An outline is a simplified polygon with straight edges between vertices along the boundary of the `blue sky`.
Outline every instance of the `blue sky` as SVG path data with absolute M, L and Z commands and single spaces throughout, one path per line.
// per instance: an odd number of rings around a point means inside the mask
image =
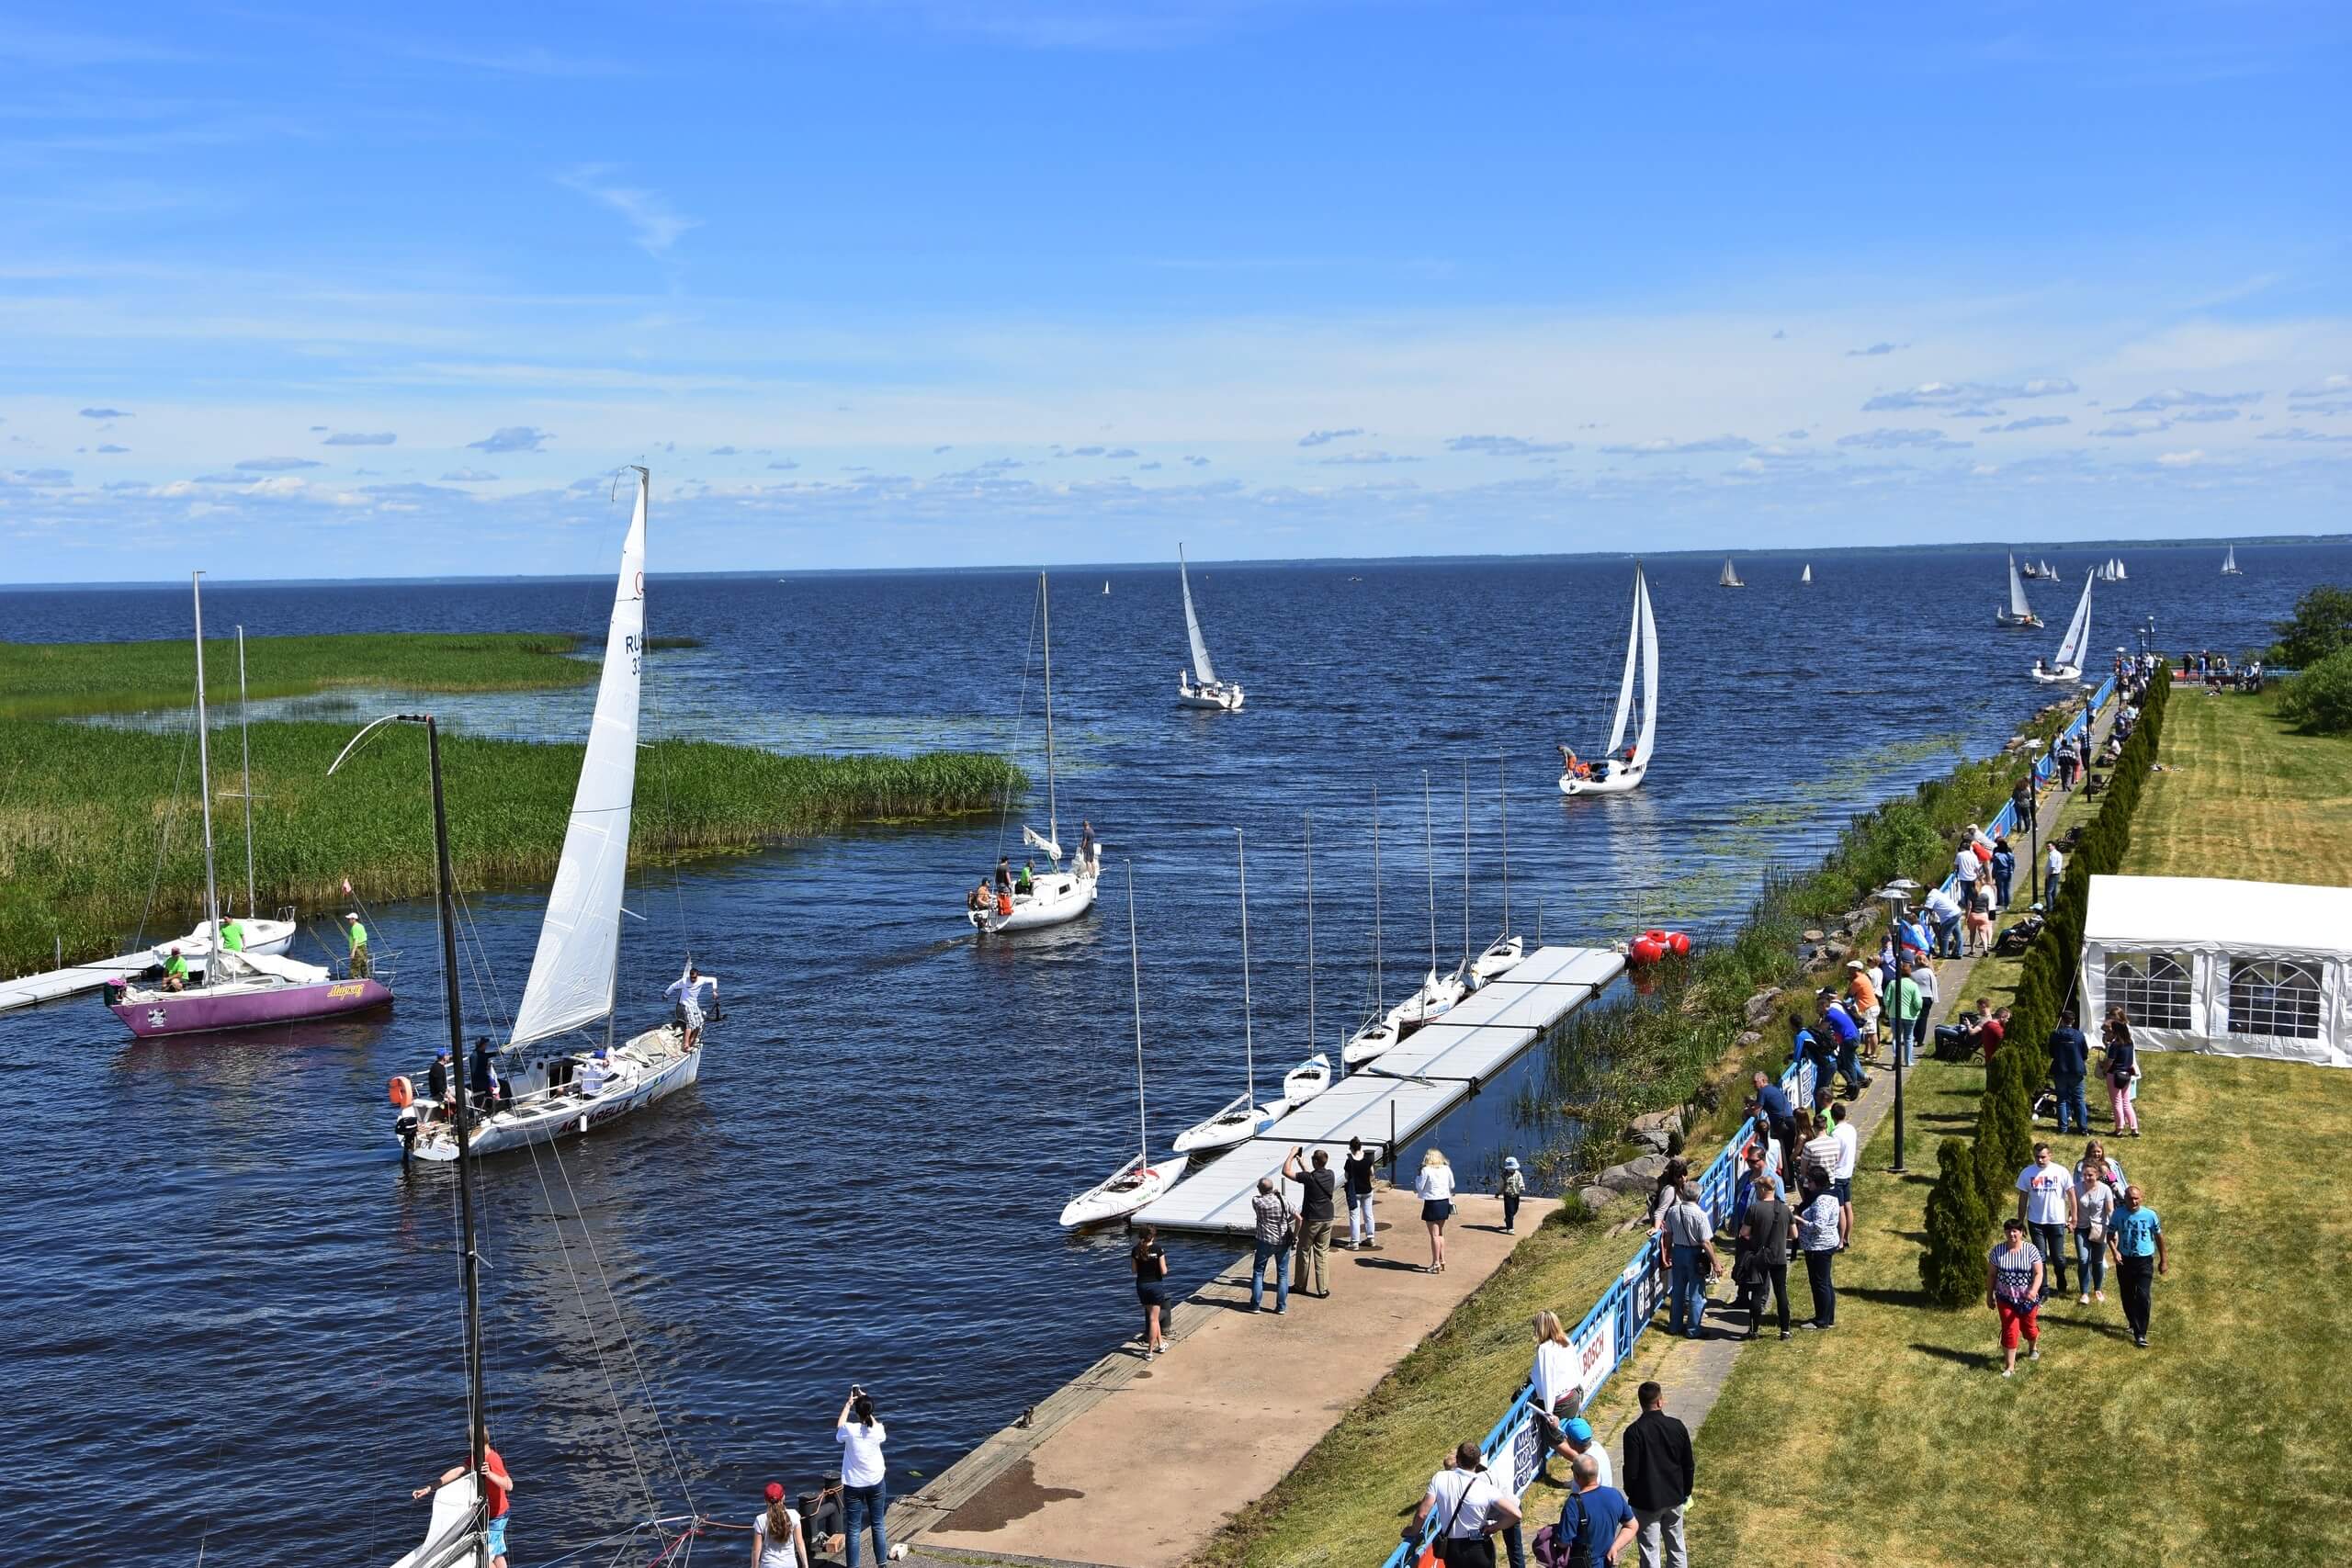
M 609 551 L 611 469 L 641 457 L 656 471 L 656 568 L 692 570 L 1165 558 L 1182 536 L 1197 558 L 2123 536 L 2343 530 L 2352 511 L 2352 8 L 2313 4 L 1783 7 L 1525 6 L 775 0 L 657 7 L 10 7 L 0 18 L 0 581 L 594 570 Z

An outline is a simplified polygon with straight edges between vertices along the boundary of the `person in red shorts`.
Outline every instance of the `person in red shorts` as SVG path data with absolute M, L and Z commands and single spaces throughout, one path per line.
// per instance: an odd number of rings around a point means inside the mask
M 2045 1268 L 2041 1252 L 2025 1239 L 2024 1222 L 2013 1217 L 2004 1222 L 2004 1242 L 1990 1251 L 1986 1303 L 1997 1313 L 2005 1358 L 2003 1377 L 2014 1374 L 2020 1337 L 2028 1348 L 2029 1359 L 2039 1360 L 2038 1309 Z
M 512 1480 L 498 1451 L 489 1445 L 485 1432 L 483 1453 L 483 1471 L 488 1505 L 486 1540 L 491 1568 L 507 1568 L 505 1539 Z M 467 1475 L 471 1470 L 470 1461 L 450 1468 L 435 1482 L 413 1490 L 412 1497 L 420 1498 Z

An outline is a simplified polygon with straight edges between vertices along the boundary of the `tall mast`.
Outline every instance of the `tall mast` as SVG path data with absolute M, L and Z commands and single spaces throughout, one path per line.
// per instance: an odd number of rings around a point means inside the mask
M 472 1199 L 473 1171 L 469 1145 L 470 1115 L 456 942 L 452 874 L 436 726 L 431 714 L 422 717 L 426 730 L 436 858 L 436 900 L 444 973 L 445 1005 L 453 1065 L 458 1082 L 454 1119 L 461 1222 L 461 1270 L 464 1292 L 469 1410 L 469 1464 L 476 1478 L 477 1520 L 487 1523 L 486 1423 L 477 1243 Z M 487 1537 L 477 1530 L 475 1549 L 476 1568 L 488 1568 Z
M 1242 830 L 1237 828 L 1237 855 L 1239 867 L 1241 908 L 1241 950 L 1245 1000 L 1245 1058 L 1250 1103 L 1255 1109 L 1254 1079 L 1254 1044 L 1252 1035 L 1247 909 L 1246 856 Z
M 1309 1026 L 1309 1052 L 1314 1051 L 1317 1034 L 1316 1010 L 1312 841 L 1312 819 L 1310 812 L 1304 814 L 1306 864 L 1306 903 L 1307 975 L 1310 1016 Z
M 1144 1168 L 1148 1168 L 1148 1138 L 1145 1102 L 1143 1040 L 1140 1009 L 1139 953 L 1136 933 L 1136 919 L 1132 888 L 1132 862 L 1125 868 L 1131 949 L 1131 989 L 1134 1010 L 1134 1024 L 1138 1085 L 1139 1158 Z
M 1045 721 L 1049 805 L 1049 840 L 1058 847 L 1057 818 L 1055 787 L 1051 685 L 1050 634 L 1050 603 L 1046 576 L 1041 570 L 1039 587 L 1043 622 Z
M 1465 982 L 1469 976 L 1468 967 L 1471 954 L 1470 802 L 1468 765 L 1465 758 L 1463 763 L 1463 827 L 1464 853 L 1463 918 L 1463 952 Z
M 240 729 L 245 849 L 248 889 L 247 914 L 250 919 L 259 919 L 255 884 L 253 826 L 253 796 L 250 773 L 250 755 L 243 628 L 240 625 L 236 627 L 238 654 Z
M 220 938 L 209 767 L 209 724 L 206 696 L 200 583 L 203 571 L 192 572 L 195 632 L 197 712 L 199 749 L 200 788 L 207 888 L 207 915 L 210 927 L 213 954 L 220 953 Z M 208 980 L 219 966 L 208 960 Z
M 1511 933 L 1508 849 L 1507 786 L 1507 763 L 1502 753 L 1498 752 L 1498 809 L 1501 837 L 1503 914 L 1502 933 L 1507 939 Z
M 1425 853 L 1428 874 L 1428 911 L 1430 957 L 1430 975 L 1434 976 L 1437 959 L 1437 942 L 1434 919 L 1434 885 L 1433 825 L 1429 773 L 1424 769 L 1425 818 Z
M 1381 839 L 1376 784 L 1372 787 L 1373 821 L 1374 840 L 1375 884 L 1375 988 L 1376 1009 L 1385 1015 L 1385 985 L 1383 974 Z

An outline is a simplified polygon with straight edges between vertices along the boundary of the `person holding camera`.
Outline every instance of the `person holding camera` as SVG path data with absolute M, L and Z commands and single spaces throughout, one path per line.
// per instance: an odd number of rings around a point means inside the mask
M 891 1561 L 885 1523 L 888 1503 L 884 1450 L 887 1428 L 876 1416 L 873 1400 L 860 1385 L 854 1384 L 837 1420 L 835 1438 L 843 1449 L 842 1479 L 846 1517 L 846 1562 L 849 1568 L 859 1568 L 862 1533 L 870 1526 L 877 1566 Z

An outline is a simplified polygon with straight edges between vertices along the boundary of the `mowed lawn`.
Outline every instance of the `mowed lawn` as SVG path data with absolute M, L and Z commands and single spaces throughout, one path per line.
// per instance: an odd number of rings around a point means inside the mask
M 2180 685 L 2169 701 L 2160 762 L 2165 771 L 2150 775 L 2138 807 L 2127 868 L 2132 874 L 2222 877 L 2329 886 L 2352 885 L 2352 736 L 2298 735 L 2276 716 L 2276 690 L 2258 696 L 2206 696 L 2199 689 Z
M 2041 1565 L 2150 1563 L 2340 1564 L 2352 1561 L 2352 1453 L 2345 1421 L 2352 1402 L 2352 1178 L 2338 1152 L 2352 1134 L 2352 1075 L 2276 1062 L 2152 1055 L 2140 1102 L 2146 1135 L 2110 1147 L 2163 1216 L 2174 1266 L 2156 1287 L 2150 1348 L 2132 1345 L 2111 1276 L 2106 1305 L 2046 1307 L 2042 1359 L 2003 1380 L 1994 1314 L 1979 1306 L 1951 1314 L 1924 1304 L 1916 1274 L 1925 1204 L 1941 1137 L 1969 1132 L 1983 1076 L 1974 1066 L 1926 1063 L 1911 1079 L 1910 1176 L 1891 1176 L 1892 1119 L 1872 1141 L 1857 1175 L 1855 1246 L 1839 1262 L 1838 1327 L 1747 1346 L 1697 1440 L 1699 1487 L 1690 1516 L 1693 1562 L 1714 1563 Z

